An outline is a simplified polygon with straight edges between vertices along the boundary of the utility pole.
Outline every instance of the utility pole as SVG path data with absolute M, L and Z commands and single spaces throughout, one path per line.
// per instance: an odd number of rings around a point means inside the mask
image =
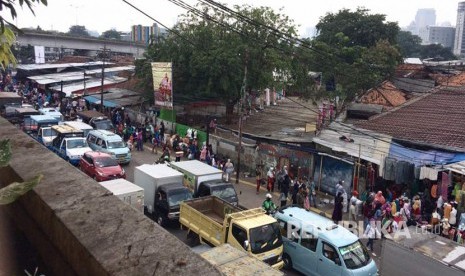
M 236 180 L 236 184 L 240 183 L 239 182 L 240 174 L 240 165 L 241 165 L 240 161 L 240 157 L 242 146 L 242 126 L 243 120 L 242 122 L 243 116 L 243 109 L 246 85 L 247 75 L 248 55 L 248 51 L 246 50 L 245 64 L 244 77 L 243 84 L 241 90 L 241 95 L 239 107 L 239 137 L 238 150 L 237 163 Z
M 103 52 L 102 56 L 103 60 L 102 66 L 101 79 L 101 105 L 100 110 L 103 114 L 104 112 L 104 106 L 103 102 L 104 102 L 103 96 L 104 90 L 104 76 L 105 62 L 107 50 L 106 48 L 106 44 L 104 44 Z

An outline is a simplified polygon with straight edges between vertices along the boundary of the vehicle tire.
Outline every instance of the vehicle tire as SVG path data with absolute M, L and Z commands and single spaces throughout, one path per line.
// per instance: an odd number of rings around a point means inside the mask
M 282 257 L 283 263 L 284 261 L 284 266 L 283 268 L 287 270 L 293 269 L 292 268 L 292 261 L 289 255 L 284 253 Z
M 200 239 L 198 235 L 194 232 L 192 231 L 188 231 L 187 238 L 187 243 L 190 247 L 194 247 L 195 246 L 200 245 Z

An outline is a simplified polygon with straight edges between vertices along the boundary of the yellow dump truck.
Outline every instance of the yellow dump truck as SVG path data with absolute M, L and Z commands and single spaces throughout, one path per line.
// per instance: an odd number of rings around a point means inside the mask
M 282 255 L 283 251 L 283 245 L 281 237 L 279 225 L 273 217 L 266 215 L 262 209 L 258 208 L 247 210 L 242 210 L 215 196 L 208 196 L 182 202 L 180 206 L 180 219 L 181 227 L 188 229 L 188 238 L 192 238 L 197 239 L 201 242 L 215 247 L 227 243 L 234 247 L 248 252 L 248 254 L 268 264 L 274 268 L 279 269 L 283 267 Z
M 242 250 L 235 248 L 228 244 L 224 244 L 199 254 L 205 259 L 220 270 L 225 276 L 235 276 L 242 275 L 247 276 L 251 275 L 258 276 L 282 276 L 283 273 L 272 268 L 256 258 L 250 256 Z

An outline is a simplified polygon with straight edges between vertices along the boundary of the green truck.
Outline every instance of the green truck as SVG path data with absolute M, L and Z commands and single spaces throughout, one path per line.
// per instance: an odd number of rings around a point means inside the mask
M 246 252 L 250 255 L 266 263 L 277 270 L 283 267 L 282 255 L 283 251 L 283 244 L 278 223 L 273 217 L 266 215 L 263 209 L 259 208 L 243 210 L 215 196 L 207 196 L 182 202 L 180 206 L 180 216 L 179 220 L 182 228 L 188 229 L 188 239 L 207 244 L 214 247 L 219 246 L 226 243 L 236 248 Z

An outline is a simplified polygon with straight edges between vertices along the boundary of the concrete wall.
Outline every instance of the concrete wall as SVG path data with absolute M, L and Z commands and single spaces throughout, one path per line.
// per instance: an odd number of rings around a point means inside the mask
M 199 256 L 193 253 L 187 246 L 143 215 L 110 194 L 96 182 L 17 129 L 5 120 L 0 117 L 0 139 L 11 139 L 13 155 L 9 167 L 0 169 L 0 185 L 23 179 L 29 179 L 41 173 L 45 176 L 38 186 L 7 208 L 54 275 L 221 275 L 218 271 Z
M 263 143 L 256 145 L 249 142 L 244 145 L 241 154 L 241 173 L 247 172 L 251 175 L 255 175 L 255 171 L 257 164 L 262 165 L 264 173 L 271 167 L 278 168 L 285 164 L 288 165 L 291 175 L 295 177 L 301 176 L 312 177 L 314 172 L 314 158 L 313 154 L 300 150 L 297 148 L 291 148 L 280 145 Z M 229 157 L 236 167 L 237 157 L 238 139 L 228 139 L 210 134 L 210 139 L 214 152 Z

